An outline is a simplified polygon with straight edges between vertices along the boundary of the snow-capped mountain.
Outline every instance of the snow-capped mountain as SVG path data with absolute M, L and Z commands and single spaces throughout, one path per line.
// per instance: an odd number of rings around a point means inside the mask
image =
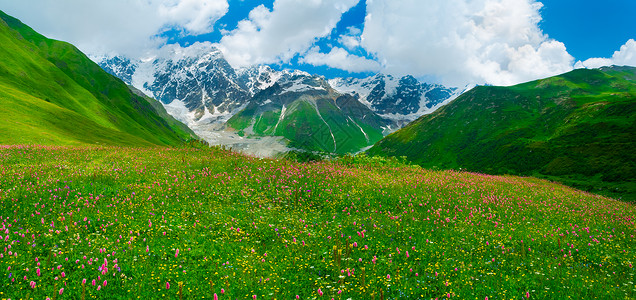
M 277 140 L 272 143 L 286 149 L 287 145 L 297 148 L 301 145 L 312 144 L 311 149 L 339 152 L 343 149 L 355 152 L 422 115 L 433 111 L 460 94 L 457 89 L 423 83 L 411 76 L 397 77 L 381 74 L 362 79 L 350 78 L 338 78 L 330 80 L 298 70 L 274 70 L 268 66 L 256 66 L 247 68 L 235 69 L 224 59 L 222 52 L 209 43 L 196 43 L 186 48 L 175 45 L 168 45 L 138 60 L 132 60 L 119 56 L 96 59 L 105 70 L 163 103 L 170 114 L 187 125 L 212 144 L 231 144 L 237 148 L 246 147 L 248 138 L 253 136 L 262 141 L 267 136 L 284 137 L 286 141 Z M 321 129 L 325 135 L 318 139 L 311 135 L 312 130 Z M 348 139 L 356 142 L 347 146 L 337 138 Z
M 139 65 L 127 58 L 119 56 L 114 57 L 106 57 L 94 59 L 99 63 L 101 67 L 109 73 L 119 78 L 127 84 L 132 86 L 132 78 Z
M 224 116 L 235 113 L 251 98 L 252 94 L 245 84 L 240 81 L 235 71 L 223 57 L 222 52 L 208 44 L 196 44 L 186 48 L 173 45 L 165 47 L 147 58 L 137 61 L 131 61 L 125 58 L 117 57 L 103 60 L 100 64 L 105 70 L 125 81 L 165 104 L 184 105 L 191 114 L 189 121 L 197 121 L 206 116 L 214 116 L 220 119 Z M 175 116 L 183 120 L 185 116 Z
M 390 75 L 382 74 L 377 74 L 373 76 L 361 79 L 355 78 L 336 78 L 329 81 L 330 85 L 335 89 L 342 93 L 348 93 L 359 97 L 361 102 L 384 118 L 397 122 L 404 121 L 411 121 L 423 115 L 433 111 L 443 104 L 457 96 L 460 91 L 455 88 L 449 88 L 441 85 L 424 83 L 409 75 L 399 78 Z
M 267 66 L 256 66 L 248 68 L 233 69 L 225 59 L 221 51 L 209 44 L 198 43 L 186 48 L 175 45 L 167 46 L 141 60 L 135 61 L 119 56 L 99 59 L 99 64 L 103 69 L 170 107 L 174 113 L 178 113 L 177 118 L 187 123 L 197 122 L 203 119 L 221 122 L 225 121 L 244 107 L 252 96 L 261 91 L 270 87 L 276 83 L 282 83 L 298 76 L 312 77 L 308 73 L 296 70 L 276 71 Z

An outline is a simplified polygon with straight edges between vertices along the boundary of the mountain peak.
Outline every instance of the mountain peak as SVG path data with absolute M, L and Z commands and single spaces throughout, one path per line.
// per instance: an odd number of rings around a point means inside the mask
M 375 139 L 384 132 L 389 132 L 442 105 L 456 93 L 456 89 L 422 83 L 412 76 L 395 77 L 389 74 L 379 73 L 363 79 L 351 78 L 337 78 L 331 80 L 299 70 L 286 69 L 278 71 L 264 65 L 235 69 L 227 62 L 220 51 L 208 42 L 184 48 L 177 45 L 166 46 L 142 60 L 133 61 L 120 57 L 105 59 L 101 62 L 102 67 L 169 106 L 176 118 L 184 121 L 192 127 L 200 128 L 204 122 L 219 123 L 209 128 L 225 128 L 224 122 L 232 120 L 234 127 L 249 131 L 250 118 L 262 113 L 270 119 L 272 114 L 280 114 L 283 118 L 295 111 L 316 112 L 326 109 L 325 114 L 332 115 L 336 112 L 338 122 L 345 122 L 346 133 L 356 136 L 360 133 L 371 134 Z M 260 133 L 281 133 L 271 128 Z M 360 141 L 367 141 L 360 137 L 355 145 L 368 145 Z M 249 110 L 241 117 L 233 117 L 244 110 Z M 369 120 L 348 118 L 358 115 Z M 300 114 L 295 122 L 305 119 Z M 345 105 L 346 109 L 342 110 L 338 103 Z M 291 123 L 301 127 L 307 124 Z M 342 146 L 340 150 L 354 148 Z M 256 108 L 264 104 L 266 109 Z M 266 123 L 254 123 L 260 127 Z M 196 132 L 201 136 L 207 136 L 202 132 Z M 334 120 L 324 120 L 329 124 Z M 331 145 L 320 149 L 330 149 Z M 275 109 L 270 113 L 267 109 Z M 335 143 L 342 145 L 343 141 Z

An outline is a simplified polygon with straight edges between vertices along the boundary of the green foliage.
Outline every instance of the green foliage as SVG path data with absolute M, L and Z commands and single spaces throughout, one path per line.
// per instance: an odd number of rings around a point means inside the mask
M 230 118 L 227 122 L 228 125 L 236 130 L 240 131 L 245 129 L 249 127 L 252 119 L 251 114 L 256 110 L 256 106 L 250 103 L 244 110 L 236 114 Z
M 191 136 L 191 132 L 161 117 L 156 107 L 140 96 L 135 95 L 124 83 L 104 71 L 73 46 L 63 42 L 48 39 L 40 35 L 24 24 L 0 11 L 0 104 L 0 115 L 4 121 L 0 126 L 0 144 L 106 144 L 140 146 L 159 145 L 178 145 Z
M 254 125 L 253 129 L 256 135 L 264 136 L 269 135 L 273 135 L 275 126 L 278 122 L 280 115 L 281 111 L 265 111 L 259 116 Z
M 353 155 L 350 154 L 344 155 L 335 160 L 336 163 L 341 164 L 346 166 L 365 167 L 385 167 L 396 168 L 412 166 L 405 156 L 397 157 L 389 157 L 373 156 L 369 156 L 364 153 L 361 153 Z
M 289 151 L 284 154 L 283 154 L 282 158 L 288 160 L 301 163 L 318 162 L 325 160 L 325 156 L 317 153 L 305 151 Z
M 577 70 L 558 76 L 510 87 L 478 87 L 466 93 L 434 113 L 424 116 L 380 141 L 367 152 L 371 155 L 405 156 L 410 160 L 426 168 L 459 169 L 496 174 L 508 174 L 531 175 L 559 181 L 586 190 L 632 201 L 636 200 L 635 182 L 636 178 L 636 94 L 635 68 L 616 67 L 597 70 Z

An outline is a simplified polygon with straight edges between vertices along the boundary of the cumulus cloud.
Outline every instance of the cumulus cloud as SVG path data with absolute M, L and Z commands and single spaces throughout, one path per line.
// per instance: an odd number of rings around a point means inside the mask
M 628 66 L 636 66 L 636 42 L 634 39 L 630 39 L 622 46 L 621 46 L 619 50 L 614 52 L 611 58 L 591 58 L 586 60 L 582 62 L 578 61 L 575 67 L 580 68 L 598 68 L 604 66 L 618 65 L 621 66 L 625 65 Z
M 300 61 L 302 63 L 310 64 L 316 66 L 327 66 L 333 68 L 359 73 L 364 72 L 376 72 L 380 71 L 381 67 L 379 63 L 373 60 L 351 54 L 344 49 L 337 47 L 332 48 L 329 53 L 320 53 L 318 48 L 314 47 L 308 51 Z
M 226 0 L 119 0 L 97 1 L 75 0 L 34 0 L 28 1 L 0 0 L 0 5 L 5 12 L 18 18 L 39 32 L 49 37 L 73 43 L 86 53 L 94 55 L 111 54 L 118 54 L 137 56 L 146 49 L 159 47 L 165 41 L 156 37 L 168 28 L 183 31 L 183 34 L 200 34 L 212 31 L 214 22 L 227 13 L 229 5 Z
M 239 22 L 235 28 L 219 29 L 223 36 L 219 41 L 213 41 L 233 67 L 241 67 L 262 64 L 289 63 L 296 56 L 301 64 L 322 65 L 354 72 L 376 71 L 398 75 L 408 74 L 434 79 L 448 85 L 483 84 L 508 85 L 566 72 L 572 69 L 574 60 L 562 43 L 551 39 L 539 28 L 541 4 L 535 0 L 366 0 L 366 17 L 361 30 L 357 24 L 342 32 L 333 31 L 344 14 L 361 0 L 275 0 L 271 10 L 262 5 L 251 10 L 247 18 Z M 185 36 L 212 32 L 216 21 L 228 12 L 228 0 L 119 0 L 97 1 L 75 0 L 32 0 L 28 1 L 0 0 L 0 6 L 6 12 L 17 17 L 47 36 L 71 42 L 92 56 L 120 54 L 135 58 L 141 57 L 148 49 L 156 49 L 167 43 L 160 35 L 168 30 L 180 32 Z M 613 64 L 636 65 L 636 41 L 630 40 L 610 58 L 594 58 L 577 63 L 576 67 L 594 67 Z M 324 38 L 329 39 L 331 49 L 320 51 L 315 42 Z M 364 52 L 368 57 L 357 56 Z
M 174 24 L 183 28 L 189 34 L 200 34 L 207 33 L 212 31 L 214 22 L 225 14 L 228 10 L 229 6 L 226 0 L 173 0 L 171 1 L 154 1 L 159 3 L 159 15 Z
M 317 39 L 329 35 L 343 14 L 360 0 L 276 0 L 271 11 L 263 5 L 259 6 L 251 11 L 248 19 L 239 22 L 238 27 L 223 37 L 218 46 L 223 52 L 227 60 L 235 67 L 240 67 L 258 64 L 266 64 L 284 62 L 289 62 L 295 55 L 305 53 L 314 43 Z
M 382 0 L 367 0 L 367 14 L 361 39 L 361 46 L 376 56 L 389 73 L 404 74 L 412 74 L 418 76 L 433 75 L 439 78 L 443 83 L 453 85 L 463 85 L 469 83 L 487 83 L 499 85 L 509 85 L 572 70 L 573 60 L 562 43 L 550 39 L 539 29 L 541 3 L 531 0 L 454 0 L 438 1 L 404 0 L 400 1 Z
M 360 47 L 361 43 L 361 36 L 360 36 L 362 32 L 359 28 L 352 26 L 348 28 L 347 29 L 348 33 L 340 36 L 338 40 L 338 42 L 348 49 L 353 50 L 359 47 Z

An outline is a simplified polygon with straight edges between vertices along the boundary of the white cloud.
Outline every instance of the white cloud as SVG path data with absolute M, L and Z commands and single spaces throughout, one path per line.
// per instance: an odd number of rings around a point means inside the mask
M 320 53 L 318 48 L 314 47 L 308 51 L 300 61 L 300 62 L 318 66 L 324 65 L 329 67 L 358 73 L 363 72 L 379 72 L 381 67 L 378 62 L 362 57 L 350 54 L 349 52 L 341 48 L 337 47 L 332 48 L 329 53 Z
M 7 13 L 19 19 L 41 33 L 49 37 L 70 42 L 88 54 L 95 55 L 114 53 L 135 56 L 148 49 L 160 46 L 164 41 L 155 37 L 168 28 L 176 28 L 186 34 L 199 34 L 213 31 L 213 23 L 229 11 L 227 0 L 113 0 L 103 1 L 69 0 L 32 0 L 28 1 L 0 0 L 0 6 Z
M 340 43 L 348 49 L 351 50 L 358 48 L 361 44 L 361 36 L 362 31 L 356 27 L 351 26 L 347 28 L 348 33 L 340 36 L 339 40 L 338 38 L 339 43 Z
M 400 74 L 412 74 L 418 76 L 433 75 L 439 78 L 443 83 L 453 85 L 463 85 L 469 83 L 487 83 L 501 85 L 508 85 L 565 72 L 572 69 L 573 59 L 567 52 L 563 44 L 548 38 L 539 28 L 541 3 L 531 0 L 457 0 L 435 1 L 407 0 L 398 1 L 384 0 L 367 0 L 367 13 L 360 45 L 369 52 L 375 54 L 386 68 L 385 72 Z
M 228 30 L 220 28 L 223 38 L 215 44 L 233 66 L 238 67 L 260 64 L 286 63 L 299 54 L 301 63 L 327 66 L 354 72 L 377 71 L 399 75 L 408 74 L 435 79 L 447 85 L 482 84 L 508 85 L 566 72 L 573 68 L 573 60 L 562 43 L 551 39 L 539 28 L 541 3 L 536 0 L 366 0 L 367 14 L 362 31 L 354 25 L 331 42 L 337 44 L 326 53 L 321 53 L 315 46 L 319 39 L 330 36 L 344 13 L 361 0 L 276 0 L 271 10 L 262 5 L 252 9 L 247 19 L 239 22 L 236 28 Z M 93 57 L 104 54 L 120 54 L 140 58 L 148 49 L 156 49 L 167 42 L 156 36 L 170 28 L 175 28 L 186 36 L 212 32 L 216 21 L 229 11 L 228 0 L 119 0 L 97 1 L 75 0 L 0 0 L 0 6 L 6 12 L 18 18 L 46 36 L 71 42 Z M 610 58 L 595 58 L 576 63 L 578 67 L 617 64 L 636 65 L 636 41 L 630 40 Z M 361 49 L 369 53 L 374 59 L 357 56 Z
M 207 33 L 212 31 L 214 22 L 225 14 L 228 10 L 229 6 L 226 0 L 173 0 L 171 1 L 162 1 L 168 3 L 160 3 L 159 8 L 159 14 L 172 22 L 184 28 L 189 34 L 200 34 Z
M 576 65 L 577 68 L 598 68 L 604 66 L 616 65 L 623 66 L 623 65 L 630 66 L 636 66 L 636 41 L 633 39 L 629 39 L 625 44 L 621 46 L 619 50 L 614 52 L 611 58 L 591 58 L 586 60 L 582 62 L 578 61 Z
M 233 66 L 238 67 L 261 64 L 288 62 L 297 54 L 306 52 L 314 43 L 317 39 L 329 35 L 343 14 L 360 0 L 276 0 L 271 11 L 262 5 L 252 10 L 249 15 L 249 19 L 239 22 L 238 27 L 222 38 L 218 46 L 223 51 L 226 58 Z

